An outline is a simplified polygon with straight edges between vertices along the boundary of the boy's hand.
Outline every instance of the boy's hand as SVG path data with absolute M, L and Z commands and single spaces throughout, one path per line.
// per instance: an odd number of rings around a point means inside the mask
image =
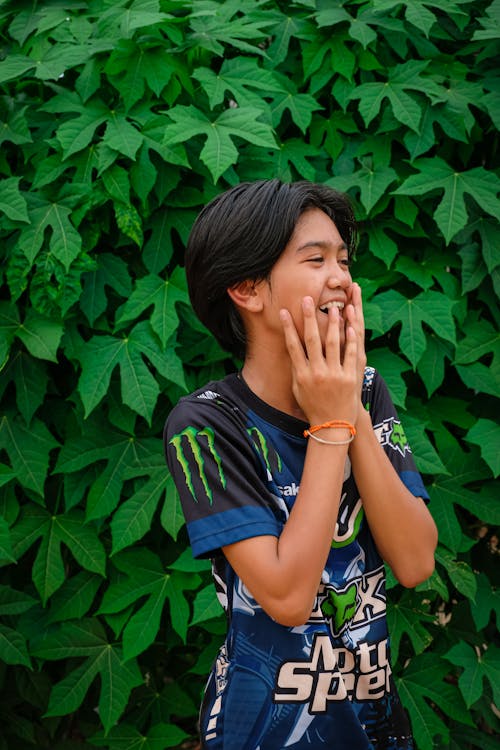
M 281 316 L 287 349 L 291 362 L 294 396 L 310 424 L 320 424 L 326 421 L 337 419 L 355 423 L 360 402 L 360 392 L 358 370 L 358 337 L 355 329 L 351 322 L 354 318 L 354 308 L 349 314 L 345 327 L 345 342 L 343 354 L 341 348 L 340 318 L 338 309 L 333 307 L 328 310 L 328 325 L 324 342 L 322 342 L 319 330 L 315 305 L 310 297 L 305 297 L 302 304 L 304 323 L 304 344 L 302 344 L 290 314 L 287 310 L 281 310 Z

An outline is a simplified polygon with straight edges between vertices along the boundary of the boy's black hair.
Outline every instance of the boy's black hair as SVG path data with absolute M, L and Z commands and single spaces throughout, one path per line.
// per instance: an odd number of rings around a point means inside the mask
M 201 322 L 211 331 L 223 348 L 240 358 L 244 357 L 246 345 L 246 334 L 240 314 L 227 293 L 228 289 L 246 280 L 259 281 L 267 278 L 289 241 L 301 214 L 309 208 L 319 208 L 332 219 L 348 249 L 349 257 L 354 253 L 357 237 L 357 228 L 350 202 L 346 196 L 324 185 L 303 181 L 287 183 L 275 179 L 241 183 L 218 195 L 203 208 L 193 225 L 187 245 L 185 260 L 188 289 L 192 305 Z

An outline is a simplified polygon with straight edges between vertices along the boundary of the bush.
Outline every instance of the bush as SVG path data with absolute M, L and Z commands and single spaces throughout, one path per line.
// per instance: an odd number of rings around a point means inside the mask
M 225 626 L 204 564 L 192 560 L 175 489 L 164 463 L 161 436 L 164 419 L 179 396 L 234 366 L 195 318 L 189 306 L 183 271 L 183 249 L 195 214 L 214 194 L 241 180 L 269 177 L 319 180 L 351 194 L 363 237 L 354 274 L 364 287 L 370 363 L 383 372 L 402 417 L 419 467 L 427 481 L 440 534 L 436 574 L 413 592 L 392 583 L 389 615 L 397 679 L 403 700 L 411 713 L 419 750 L 497 747 L 500 662 L 495 624 L 498 613 L 498 522 L 499 426 L 494 417 L 500 385 L 499 308 L 500 275 L 499 76 L 500 1 L 473 0 L 354 0 L 337 4 L 326 0 L 121 0 L 47 0 L 41 3 L 0 1 L 1 224 L 0 379 L 0 556 L 1 748 L 62 750 L 79 746 L 160 750 L 194 736 L 200 692 Z

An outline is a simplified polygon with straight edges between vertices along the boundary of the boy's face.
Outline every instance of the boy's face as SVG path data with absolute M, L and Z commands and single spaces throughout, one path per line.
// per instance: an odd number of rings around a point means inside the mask
M 321 209 L 311 208 L 302 214 L 288 243 L 280 257 L 273 267 L 268 281 L 266 281 L 268 298 L 266 307 L 270 322 L 277 320 L 276 324 L 283 333 L 279 320 L 279 310 L 284 307 L 290 312 L 300 339 L 303 343 L 303 324 L 302 301 L 305 296 L 311 296 L 316 307 L 319 335 L 324 343 L 328 325 L 328 306 L 336 305 L 340 311 L 341 345 L 345 343 L 345 329 L 344 308 L 350 300 L 352 281 L 350 272 L 348 251 L 333 221 Z

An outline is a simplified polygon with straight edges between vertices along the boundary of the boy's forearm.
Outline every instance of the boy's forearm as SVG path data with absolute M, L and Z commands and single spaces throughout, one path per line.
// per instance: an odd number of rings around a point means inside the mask
M 434 552 L 437 542 L 437 532 L 435 524 L 423 500 L 414 496 L 401 481 L 374 433 L 369 414 L 364 411 L 359 417 L 357 424 L 357 435 L 349 450 L 355 480 L 361 496 L 365 513 L 374 539 L 381 555 L 390 566 L 396 577 L 403 585 L 411 587 L 428 578 L 434 569 Z
M 330 549 L 337 519 L 344 474 L 344 468 L 347 451 L 346 446 L 326 446 L 311 441 L 308 446 L 300 488 L 289 517 L 279 538 L 251 539 L 232 545 L 224 550 L 230 563 L 260 605 L 275 619 L 282 624 L 291 626 L 306 623 L 312 609 Z M 251 544 L 255 555 L 249 556 L 248 551 Z M 330 438 L 338 439 L 338 433 Z

